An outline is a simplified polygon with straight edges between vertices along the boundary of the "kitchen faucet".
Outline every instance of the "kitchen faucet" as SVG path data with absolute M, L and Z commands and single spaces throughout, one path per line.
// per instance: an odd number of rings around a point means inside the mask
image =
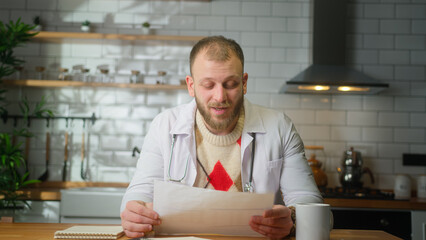
M 138 152 L 140 155 L 140 149 L 139 148 L 135 146 L 132 151 L 132 157 L 135 157 L 136 156 L 135 152 Z

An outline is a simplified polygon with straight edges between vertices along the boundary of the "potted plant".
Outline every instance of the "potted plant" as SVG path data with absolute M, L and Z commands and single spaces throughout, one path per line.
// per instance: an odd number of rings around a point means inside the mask
M 146 21 L 147 22 L 142 23 L 142 33 L 147 35 L 150 34 L 150 29 L 151 25 L 150 23 Z
M 34 30 L 35 26 L 32 26 L 21 22 L 20 17 L 15 23 L 11 21 L 6 25 L 0 21 L 0 80 L 4 77 L 13 74 L 17 70 L 16 67 L 20 66 L 25 62 L 19 59 L 14 56 L 14 48 L 21 46 L 26 42 L 39 33 L 30 33 L 28 32 Z M 0 110 L 1 113 L 1 107 Z
M 15 142 L 16 137 L 30 137 L 33 135 L 25 128 L 18 130 L 14 129 L 13 132 L 0 132 L 0 208 L 10 208 L 15 209 L 19 206 L 25 205 L 26 201 L 23 198 L 23 194 L 18 192 L 21 188 L 32 183 L 38 182 L 38 180 L 28 180 L 29 174 L 21 148 L 23 142 Z M 3 77 L 13 74 L 17 67 L 22 65 L 24 61 L 16 58 L 13 53 L 14 48 L 22 45 L 38 33 L 29 33 L 29 31 L 34 30 L 34 26 L 23 23 L 18 19 L 15 23 L 11 21 L 5 25 L 0 20 L 0 82 Z M 44 96 L 40 103 L 36 104 L 34 110 L 30 112 L 30 105 L 25 97 L 19 104 L 25 122 L 28 121 L 28 117 L 32 115 L 39 117 L 46 116 L 53 116 L 52 111 L 45 108 L 44 106 L 46 102 Z M 7 120 L 8 112 L 6 108 L 6 101 L 3 94 L 6 93 L 6 89 L 0 89 L 0 115 L 2 120 Z
M 85 22 L 82 22 L 81 26 L 81 30 L 84 32 L 90 32 L 90 26 L 91 22 L 87 20 L 83 21 Z
M 39 16 L 35 16 L 33 19 L 33 24 L 35 25 L 33 30 L 37 32 L 41 31 L 42 27 L 41 26 L 41 21 Z

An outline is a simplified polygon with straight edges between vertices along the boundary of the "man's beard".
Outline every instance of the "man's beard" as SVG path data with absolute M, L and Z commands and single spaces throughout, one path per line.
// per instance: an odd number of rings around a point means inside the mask
M 234 119 L 238 119 L 240 112 L 243 108 L 243 94 L 239 95 L 242 96 L 237 100 L 233 110 L 230 116 L 222 121 L 217 121 L 212 118 L 210 112 L 205 107 L 199 100 L 197 97 L 196 93 L 194 92 L 197 108 L 202 116 L 204 120 L 204 121 L 208 126 L 214 130 L 219 131 L 221 131 L 226 129 L 236 120 Z M 231 105 L 227 102 L 223 103 L 212 102 L 214 103 L 209 103 L 207 104 L 207 108 L 214 107 L 228 107 Z

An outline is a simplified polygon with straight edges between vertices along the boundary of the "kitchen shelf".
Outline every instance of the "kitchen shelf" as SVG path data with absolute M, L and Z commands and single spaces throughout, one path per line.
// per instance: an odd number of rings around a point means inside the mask
M 197 41 L 205 37 L 203 36 L 188 36 L 166 35 L 146 35 L 116 34 L 95 33 L 73 32 L 52 32 L 42 31 L 33 37 L 33 41 L 52 42 L 61 42 L 67 39 L 97 39 L 120 40 L 128 40 L 132 41 L 137 40 L 157 40 L 180 41 Z
M 132 84 L 128 83 L 100 83 L 92 82 L 92 83 L 76 81 L 71 81 L 49 80 L 33 80 L 2 80 L 2 85 L 10 87 L 40 87 L 44 88 L 67 87 L 96 87 L 119 88 L 140 89 L 163 90 L 172 90 L 187 89 L 186 85 L 179 85 L 157 84 L 144 84 L 136 83 Z

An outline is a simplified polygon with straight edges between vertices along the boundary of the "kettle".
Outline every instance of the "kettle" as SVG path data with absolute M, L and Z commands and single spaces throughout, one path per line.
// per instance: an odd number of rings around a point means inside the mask
M 352 146 L 350 149 L 345 151 L 342 160 L 342 168 L 337 168 L 340 175 L 339 178 L 340 182 L 344 188 L 362 188 L 363 182 L 361 182 L 361 178 L 364 173 L 368 173 L 370 177 L 372 183 L 374 183 L 374 178 L 372 173 L 370 169 L 362 166 L 363 162 L 360 151 L 355 151 Z

